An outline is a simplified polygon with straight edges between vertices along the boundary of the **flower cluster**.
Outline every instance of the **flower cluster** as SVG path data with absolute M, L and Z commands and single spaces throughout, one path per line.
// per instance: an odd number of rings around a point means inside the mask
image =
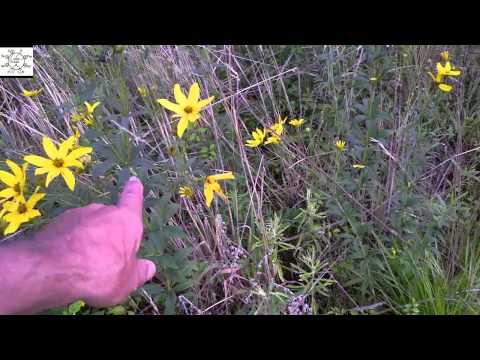
M 71 119 L 76 136 L 79 137 L 79 130 L 75 123 L 82 123 L 87 126 L 92 126 L 94 122 L 94 110 L 102 103 L 98 101 L 92 104 L 88 102 L 84 102 L 84 109 L 78 110 L 72 114 Z
M 70 168 L 83 169 L 86 156 L 93 151 L 91 147 L 86 147 L 78 146 L 78 136 L 72 136 L 60 143 L 58 148 L 49 137 L 43 136 L 42 143 L 46 157 L 31 154 L 24 157 L 24 162 L 21 166 L 12 161 L 7 159 L 6 163 L 11 172 L 0 170 L 0 182 L 4 183 L 4 188 L 0 192 L 0 218 L 3 222 L 8 224 L 4 231 L 4 236 L 16 232 L 21 225 L 37 217 L 41 216 L 41 212 L 35 208 L 38 202 L 47 195 L 43 192 L 39 192 L 41 186 L 37 186 L 31 195 L 27 198 L 26 194 L 28 189 L 27 182 L 27 170 L 29 165 L 35 166 L 34 176 L 38 176 L 45 175 L 44 188 L 48 188 L 49 184 L 60 174 L 70 190 L 73 191 L 75 187 L 75 177 Z M 93 110 L 97 105 L 87 107 L 87 113 L 93 115 Z M 24 96 L 37 96 L 30 93 L 26 95 L 24 90 Z
M 277 121 L 268 128 L 264 128 L 263 130 L 259 128 L 252 132 L 252 139 L 247 140 L 245 146 L 255 148 L 264 145 L 273 144 L 277 144 L 281 142 L 283 131 L 284 133 L 284 125 L 287 120 L 286 116 L 283 120 L 280 116 Z M 304 119 L 294 119 L 289 121 L 289 124 L 295 127 L 299 127 L 304 123 Z
M 437 72 L 435 76 L 432 72 L 427 72 L 433 80 L 438 86 L 440 90 L 444 92 L 449 92 L 453 90 L 453 86 L 445 83 L 445 79 L 448 79 L 450 77 L 460 76 L 462 72 L 458 69 L 455 69 L 453 65 L 449 62 L 449 51 L 443 51 L 440 55 L 442 60 L 446 63 L 443 66 L 441 62 L 436 63 L 436 70 Z
M 157 103 L 176 114 L 172 116 L 179 119 L 177 126 L 177 135 L 180 139 L 187 129 L 199 119 L 201 111 L 214 100 L 213 96 L 200 100 L 200 89 L 199 84 L 195 82 L 190 87 L 188 96 L 184 94 L 179 84 L 174 84 L 173 92 L 176 104 L 166 99 L 157 99 Z M 208 176 L 204 179 L 204 196 L 207 207 L 210 207 L 215 194 L 224 200 L 228 199 L 217 181 L 224 180 L 231 180 L 235 179 L 233 172 L 229 171 L 222 174 L 216 174 Z M 188 186 L 180 186 L 179 193 L 182 198 L 192 198 L 194 193 L 193 189 Z M 140 87 L 138 92 L 143 96 Z

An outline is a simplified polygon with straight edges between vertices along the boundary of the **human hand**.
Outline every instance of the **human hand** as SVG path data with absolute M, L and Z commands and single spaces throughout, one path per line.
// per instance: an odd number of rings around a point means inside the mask
M 103 307 L 112 306 L 123 301 L 127 296 L 152 278 L 156 272 L 156 268 L 153 262 L 143 259 L 137 259 L 136 255 L 139 249 L 143 231 L 142 211 L 143 207 L 143 186 L 139 179 L 132 177 L 126 184 L 119 198 L 118 204 L 109 206 L 100 204 L 91 204 L 85 207 L 67 210 L 36 234 L 34 240 L 42 243 L 58 265 L 66 281 L 72 287 L 70 300 L 81 299 L 94 307 Z

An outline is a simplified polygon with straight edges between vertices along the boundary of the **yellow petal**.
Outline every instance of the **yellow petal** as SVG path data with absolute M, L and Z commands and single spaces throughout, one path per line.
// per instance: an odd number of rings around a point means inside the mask
M 200 89 L 198 83 L 197 84 L 196 82 L 192 84 L 189 90 L 188 98 L 188 102 L 191 103 L 197 103 L 199 99 L 200 93 Z
M 438 63 L 436 64 L 437 72 L 437 73 L 443 75 L 441 74 L 445 74 L 445 72 L 446 72 L 444 67 L 440 64 L 442 63 Z
M 204 186 L 204 194 L 207 207 L 210 207 L 213 200 L 213 191 L 210 185 L 206 183 Z
M 69 159 L 69 158 L 64 160 L 64 166 L 66 167 L 70 167 L 83 168 L 83 165 L 81 161 L 74 159 Z
M 100 102 L 95 102 L 93 105 L 87 102 L 84 102 L 86 109 L 88 114 L 93 114 L 94 111 L 96 107 L 97 107 L 102 103 Z
M 461 75 L 461 71 L 459 70 L 452 70 L 447 74 L 450 76 L 457 76 Z
M 6 160 L 6 164 L 9 166 L 16 178 L 18 182 L 22 182 L 24 178 L 24 173 L 21 168 L 17 164 L 10 160 Z
M 454 88 L 450 85 L 446 84 L 443 83 L 438 85 L 441 91 L 442 90 L 444 92 L 449 92 Z
M 187 98 L 182 91 L 180 86 L 178 83 L 174 85 L 174 89 L 173 89 L 176 102 L 181 105 L 181 104 L 185 104 L 187 102 Z
M 26 203 L 28 209 L 33 209 L 38 202 L 45 197 L 46 194 L 44 193 L 34 193 L 29 199 Z
M 217 174 L 209 176 L 208 178 L 218 181 L 219 180 L 227 180 L 236 179 L 231 171 L 221 174 Z
M 35 209 L 30 209 L 26 214 L 29 219 L 33 219 L 33 218 L 41 216 L 41 214 L 39 210 Z
M 211 97 L 202 100 L 197 103 L 197 107 L 198 106 L 200 110 L 209 104 L 214 100 L 214 96 L 209 96 Z
M 167 109 L 176 113 L 183 116 L 184 112 L 181 106 L 177 104 L 175 104 L 166 99 L 157 99 L 157 102 L 161 105 Z
M 37 168 L 34 173 L 36 175 L 41 175 L 49 172 L 50 170 L 50 168 Z
M 17 195 L 17 193 L 14 189 L 10 188 L 7 188 L 0 191 L 0 198 L 4 198 L 7 199 L 13 197 Z
M 255 148 L 253 147 L 257 147 L 261 145 L 261 142 L 260 142 L 256 140 L 247 140 L 247 144 L 246 142 L 245 146 Z
M 93 149 L 92 147 L 80 147 L 70 152 L 65 158 L 65 159 L 68 163 L 69 161 L 78 159 L 78 158 L 90 153 L 94 150 Z
M 68 187 L 71 191 L 74 191 L 75 185 L 75 178 L 72 172 L 68 169 L 65 168 L 61 170 L 61 174 L 65 181 Z
M 17 231 L 20 225 L 20 222 L 10 222 L 9 224 L 4 231 L 4 234 L 5 236 L 13 233 Z
M 53 168 L 51 169 L 50 169 L 47 175 L 45 183 L 45 187 L 48 187 L 51 181 L 57 177 L 60 173 L 60 170 L 57 168 Z
M 1 170 L 0 171 L 0 181 L 1 181 L 10 187 L 14 187 L 18 182 L 18 181 L 15 177 L 15 176 L 5 171 Z
M 227 198 L 222 189 L 219 183 L 215 183 L 213 184 L 212 185 L 212 190 L 219 196 L 224 200 L 228 199 Z
M 177 135 L 180 139 L 182 137 L 186 129 L 187 129 L 188 123 L 189 122 L 187 117 L 182 117 L 178 123 L 177 126 Z
M 43 167 L 47 168 L 51 167 L 52 163 L 52 161 L 51 160 L 40 156 L 34 155 L 28 155 L 24 157 L 24 159 L 26 162 L 38 167 Z
M 193 122 L 192 123 L 196 121 L 200 118 L 200 114 L 198 112 L 196 113 L 191 113 L 186 116 L 189 122 Z
M 60 144 L 58 152 L 58 156 L 61 160 L 62 159 L 66 157 L 69 150 L 75 145 L 76 141 L 76 140 L 75 136 L 71 136 Z
M 47 155 L 50 159 L 54 159 L 58 158 L 58 152 L 56 147 L 51 139 L 47 137 L 43 137 L 42 141 L 44 150 Z

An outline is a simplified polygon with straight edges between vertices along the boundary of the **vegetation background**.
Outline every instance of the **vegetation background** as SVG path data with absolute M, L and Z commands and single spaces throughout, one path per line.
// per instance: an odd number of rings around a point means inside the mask
M 137 174 L 145 184 L 145 232 L 141 255 L 154 261 L 159 269 L 156 277 L 121 305 L 108 309 L 91 308 L 80 301 L 48 313 L 63 314 L 479 314 L 480 248 L 479 244 L 480 164 L 480 46 L 109 46 L 35 46 L 35 75 L 33 79 L 0 79 L 0 158 L 20 161 L 26 153 L 40 153 L 42 134 L 59 141 L 73 134 L 71 112 L 85 101 L 101 101 L 95 112 L 95 126 L 81 128 L 83 142 L 94 147 L 91 164 L 78 178 L 74 193 L 57 181 L 50 185 L 48 197 L 38 206 L 44 215 L 22 228 L 21 232 L 33 231 L 66 209 L 94 202 L 112 203 L 129 175 Z M 161 98 L 173 99 L 172 88 L 178 82 L 185 90 L 194 82 L 199 82 L 202 97 L 215 96 L 214 102 L 202 112 L 202 118 L 180 138 L 176 137 L 176 120 L 154 100 Z M 251 149 L 244 146 L 252 131 L 275 121 L 281 116 L 306 119 L 300 128 L 288 127 L 280 144 Z M 429 76 L 444 49 L 449 51 L 452 63 L 463 72 L 453 80 L 454 91 L 442 93 Z M 205 206 L 200 178 L 223 171 L 234 171 L 235 180 L 222 183 L 229 201 L 215 200 L 211 208 Z M 181 198 L 178 193 L 180 186 L 193 186 L 193 198 Z M 22 89 L 44 89 L 38 97 L 22 97 Z M 334 143 L 340 139 L 346 141 L 345 151 L 338 151 Z M 363 169 L 352 168 L 354 164 L 365 164 Z

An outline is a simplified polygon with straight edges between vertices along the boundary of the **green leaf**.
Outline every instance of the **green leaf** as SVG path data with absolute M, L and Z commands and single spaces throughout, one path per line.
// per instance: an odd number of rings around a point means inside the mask
M 127 313 L 127 309 L 123 306 L 120 305 L 116 306 L 107 311 L 107 315 L 126 315 Z
M 107 160 L 103 162 L 92 167 L 92 175 L 96 177 L 105 175 L 111 168 L 115 166 L 115 165 L 114 161 L 110 160 Z
M 177 298 L 175 292 L 171 291 L 167 296 L 165 303 L 164 315 L 174 315 L 175 313 L 175 309 Z

